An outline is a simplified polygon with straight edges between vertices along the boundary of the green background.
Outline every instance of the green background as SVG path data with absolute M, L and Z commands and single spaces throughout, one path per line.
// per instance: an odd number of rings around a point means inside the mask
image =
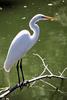
M 67 0 L 0 0 L 0 88 L 2 88 L 15 85 L 17 82 L 17 75 L 15 65 L 14 66 L 11 71 L 10 73 L 6 73 L 3 69 L 3 65 L 6 57 L 9 46 L 12 40 L 17 34 L 20 31 L 24 29 L 26 29 L 30 31 L 32 35 L 33 32 L 30 29 L 28 24 L 29 24 L 30 19 L 35 15 L 40 13 L 41 14 L 52 16 L 58 16 L 56 17 L 60 20 L 51 22 L 47 21 L 42 21 L 38 22 L 38 24 L 40 28 L 40 36 L 38 41 L 36 45 L 24 56 L 23 61 L 23 67 L 25 78 L 26 80 L 38 76 L 43 71 L 44 67 L 41 61 L 38 57 L 34 56 L 33 53 L 37 53 L 44 58 L 45 58 L 45 63 L 49 65 L 49 69 L 54 73 L 52 74 L 60 75 L 59 72 L 62 72 L 65 67 L 67 67 Z M 63 94 L 56 92 L 53 88 L 48 85 L 41 82 L 37 82 L 35 85 L 29 88 L 24 88 L 21 92 L 19 89 L 11 94 L 9 95 L 9 99 L 12 100 L 35 100 L 67 100 L 67 94 Z M 61 80 L 55 79 L 49 79 L 45 81 L 47 81 L 51 83 L 55 86 L 62 90 L 62 91 L 67 92 L 67 82 L 65 79 L 62 83 Z M 65 70 L 64 76 L 67 76 L 67 72 Z M 46 73 L 48 74 L 47 71 Z M 22 43 L 21 44 L 22 46 Z

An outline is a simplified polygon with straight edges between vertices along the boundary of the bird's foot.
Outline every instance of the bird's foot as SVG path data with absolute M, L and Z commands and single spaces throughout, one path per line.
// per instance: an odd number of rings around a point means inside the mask
M 24 86 L 24 82 L 20 82 L 19 85 L 20 90 L 22 90 Z
M 30 85 L 29 81 L 27 80 L 25 80 L 24 83 L 25 86 L 29 87 Z
M 19 84 L 20 92 L 23 88 L 23 85 Z
M 29 81 L 27 80 L 23 81 L 25 82 L 21 82 L 19 88 L 20 86 L 20 90 L 22 90 L 24 86 L 25 87 L 29 87 L 30 85 Z
M 26 80 L 23 82 L 18 83 L 20 90 L 22 90 L 24 86 L 25 87 L 30 87 L 30 84 L 28 80 Z

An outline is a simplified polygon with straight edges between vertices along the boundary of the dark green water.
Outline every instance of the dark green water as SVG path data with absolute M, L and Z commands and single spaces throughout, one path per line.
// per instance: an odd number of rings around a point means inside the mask
M 28 25 L 31 18 L 35 15 L 39 13 L 52 16 L 57 16 L 58 20 L 59 21 L 48 22 L 50 21 L 42 21 L 38 23 L 40 27 L 41 31 L 41 33 L 39 39 L 39 40 L 35 46 L 24 56 L 23 61 L 23 68 L 25 76 L 26 79 L 30 79 L 34 77 L 39 75 L 43 70 L 44 67 L 43 66 L 41 60 L 37 57 L 33 55 L 33 53 L 37 53 L 41 56 L 46 59 L 45 62 L 49 65 L 49 69 L 53 72 L 53 74 L 59 75 L 59 72 L 62 72 L 65 67 L 67 67 L 67 0 L 29 0 L 21 1 L 23 0 L 18 0 L 18 1 L 6 3 L 6 6 L 5 3 L 1 2 L 0 7 L 0 87 L 2 88 L 11 85 L 11 86 L 14 85 L 17 81 L 17 76 L 15 67 L 14 66 L 9 74 L 7 74 L 3 69 L 3 64 L 5 60 L 8 49 L 10 44 L 12 40 L 18 32 L 24 29 L 27 29 L 32 33 Z M 67 100 L 67 94 L 65 94 L 57 93 L 53 88 L 46 84 L 39 82 L 32 87 L 30 88 L 25 88 L 20 92 L 19 90 L 11 94 L 9 97 L 10 100 L 32 100 Z M 62 83 L 61 80 L 56 79 L 52 79 L 50 80 L 45 80 L 51 83 L 53 83 L 54 86 L 59 87 L 62 91 L 67 92 L 67 82 L 65 79 Z M 67 71 L 65 71 L 64 76 L 67 76 Z M 0 0 L 3 1 L 5 0 Z

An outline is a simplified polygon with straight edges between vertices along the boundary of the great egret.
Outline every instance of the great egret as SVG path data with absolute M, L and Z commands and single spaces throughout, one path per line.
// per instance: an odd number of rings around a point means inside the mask
M 6 72 L 9 72 L 13 65 L 17 62 L 17 66 L 18 80 L 20 85 L 20 81 L 19 68 L 19 66 L 22 74 L 23 83 L 24 81 L 24 77 L 22 67 L 22 57 L 23 57 L 26 52 L 27 54 L 27 50 L 28 52 L 30 48 L 31 49 L 33 45 L 37 42 L 39 36 L 40 30 L 39 26 L 37 24 L 38 21 L 43 20 L 54 20 L 54 18 L 52 17 L 46 16 L 42 14 L 38 14 L 36 15 L 30 20 L 29 25 L 30 28 L 33 32 L 32 36 L 28 30 L 23 30 L 18 33 L 11 43 L 11 45 L 10 45 L 6 59 L 4 63 L 4 68 Z

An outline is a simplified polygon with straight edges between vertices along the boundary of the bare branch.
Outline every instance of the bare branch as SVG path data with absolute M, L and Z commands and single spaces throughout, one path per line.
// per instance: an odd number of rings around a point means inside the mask
M 67 69 L 67 67 L 62 71 L 60 76 L 62 76 Z
M 31 83 L 35 81 L 37 81 L 41 79 L 54 78 L 63 79 L 67 79 L 67 77 L 63 77 L 55 75 L 42 75 L 44 76 L 40 76 L 32 79 L 24 82 L 25 83 L 21 82 L 20 84 L 17 83 L 14 87 L 10 88 L 9 88 L 5 91 L 4 92 L 4 93 L 0 95 L 0 99 L 4 98 L 6 96 L 12 92 L 14 91 L 21 86 L 22 88 L 25 87 Z
M 57 87 L 54 86 L 53 84 L 49 83 L 47 81 L 44 81 L 45 79 L 48 79 L 48 78 L 51 79 L 51 78 L 57 78 L 57 79 L 61 79 L 61 80 L 67 80 L 67 77 L 65 77 L 63 76 L 64 73 L 67 69 L 67 67 L 62 72 L 59 76 L 58 75 L 55 75 L 50 70 L 47 65 L 45 64 L 44 59 L 39 54 L 34 54 L 35 56 L 39 57 L 42 62 L 42 63 L 44 67 L 44 69 L 42 72 L 39 76 L 23 82 L 23 81 L 19 84 L 18 83 L 15 86 L 12 87 L 9 87 L 9 88 L 5 88 L 2 91 L 0 91 L 0 99 L 2 99 L 2 98 L 6 98 L 6 96 L 14 91 L 19 88 L 22 87 L 22 89 L 30 84 L 33 83 L 31 86 L 37 81 L 40 80 L 45 83 L 47 84 L 56 90 L 57 89 L 58 92 L 60 92 L 60 93 L 66 93 L 58 89 Z M 47 70 L 49 72 L 49 75 L 44 75 Z M 44 80 L 43 79 L 44 79 Z
M 53 88 L 62 94 L 65 93 L 63 92 L 57 88 L 57 87 L 46 81 L 40 80 L 44 83 L 45 83 Z
M 38 57 L 39 57 L 42 62 L 44 67 L 45 67 L 44 72 L 47 70 L 52 76 L 54 74 L 49 70 L 47 65 L 45 64 L 44 60 L 40 55 L 36 53 L 37 54 L 34 53 L 32 54 Z

